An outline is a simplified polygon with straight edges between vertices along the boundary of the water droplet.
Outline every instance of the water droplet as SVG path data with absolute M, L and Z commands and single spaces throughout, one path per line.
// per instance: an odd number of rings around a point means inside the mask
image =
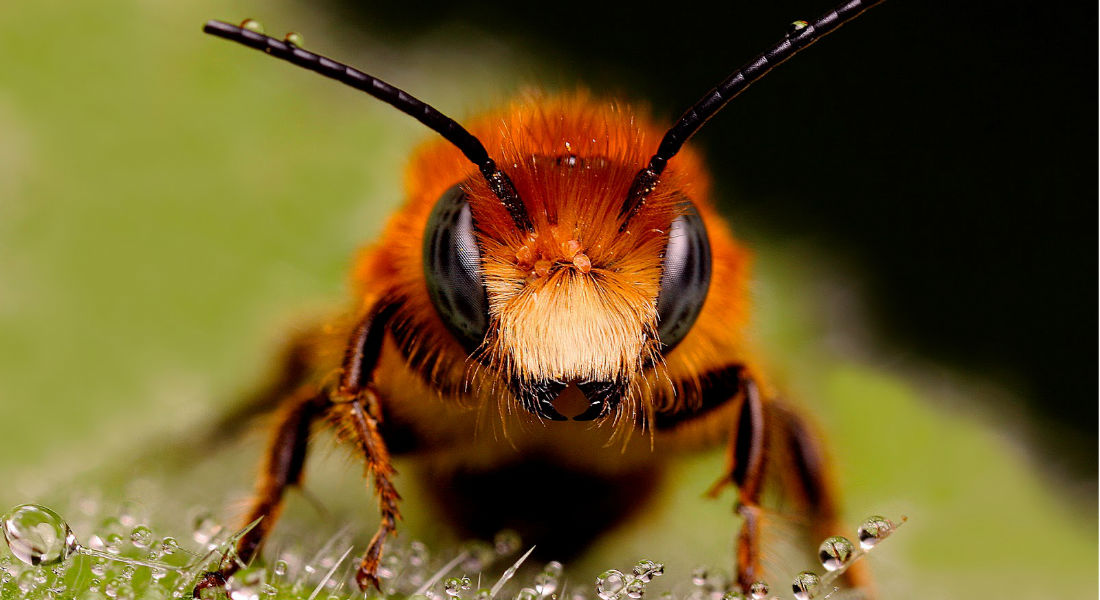
M 491 600 L 491 590 L 488 588 L 479 588 L 475 593 L 473 599 L 476 600 Z
M 596 580 L 596 591 L 598 596 L 604 600 L 609 600 L 622 591 L 625 585 L 625 576 L 620 571 L 612 569 L 604 572 L 599 575 Z
M 635 577 L 645 583 L 649 582 L 655 577 L 663 575 L 664 571 L 664 565 L 650 560 L 642 560 L 635 565 L 632 571 Z
M 128 528 L 133 528 L 139 524 L 147 521 L 145 507 L 140 503 L 133 501 L 126 501 L 120 507 L 118 520 L 121 525 Z
M 750 588 L 750 594 L 754 600 L 761 600 L 767 597 L 770 590 L 768 584 L 763 581 L 757 581 L 752 584 Z
M 94 575 L 98 577 L 103 577 L 107 570 L 107 563 L 106 559 L 102 558 L 97 558 L 91 567 L 91 570 Z
M 410 543 L 408 556 L 407 560 L 410 565 L 416 567 L 424 566 L 426 564 L 429 557 L 429 552 L 427 546 L 423 543 L 418 541 L 414 541 Z
M 809 26 L 808 22 L 804 20 L 796 20 L 789 25 L 788 34 L 789 35 L 795 34 Z
M 202 512 L 197 515 L 193 520 L 192 537 L 198 543 L 205 546 L 221 531 L 222 527 L 215 521 L 210 513 Z
M 4 537 L 13 555 L 24 563 L 31 565 L 52 564 L 63 561 L 78 549 L 78 544 L 74 534 L 60 515 L 45 507 L 32 504 L 24 504 L 14 507 L 3 519 L 3 531 Z
M 829 571 L 834 571 L 840 569 L 849 563 L 855 550 L 854 545 L 847 538 L 840 536 L 834 536 L 824 540 L 819 547 L 818 554 L 819 559 L 823 567 Z
M 633 579 L 625 586 L 625 592 L 627 596 L 635 600 L 642 598 L 645 592 L 645 583 L 636 579 Z
M 112 533 L 114 534 L 107 535 L 103 540 L 104 549 L 113 554 L 120 554 L 123 541 L 122 535 Z
M 545 571 L 535 576 L 534 581 L 534 587 L 540 596 L 546 596 L 555 592 L 558 587 L 558 577 L 548 572 Z
M 727 592 L 722 596 L 722 600 L 744 600 L 744 596 L 741 592 L 736 590 L 731 591 Z
M 240 23 L 240 28 L 256 33 L 263 34 L 265 30 L 262 24 L 258 21 L 250 18 L 246 19 Z
M 289 568 L 287 561 L 279 559 L 275 562 L 273 566 L 273 571 L 274 575 L 278 577 L 282 577 L 286 576 Z
M 304 44 L 304 38 L 300 33 L 291 31 L 286 34 L 284 38 L 284 41 L 289 44 L 296 47 L 302 47 Z
M 809 571 L 804 571 L 796 576 L 792 584 L 792 590 L 797 600 L 810 600 L 816 597 L 820 586 L 820 579 L 818 575 Z
M 486 542 L 478 540 L 468 542 L 463 545 L 463 550 L 467 556 L 462 565 L 463 570 L 468 573 L 479 573 L 495 560 L 494 547 Z
M 163 555 L 167 556 L 175 553 L 181 549 L 176 539 L 172 537 L 165 537 L 161 542 L 160 549 Z
M 871 548 L 891 534 L 895 527 L 893 522 L 879 515 L 875 515 L 867 519 L 860 526 L 857 533 L 861 547 L 866 550 Z
M 544 566 L 543 573 L 559 579 L 562 576 L 563 572 L 563 566 L 561 562 L 555 561 L 550 561 Z
M 148 548 L 152 542 L 153 536 L 153 532 L 147 527 L 143 525 L 138 525 L 131 530 L 130 535 L 131 544 L 139 548 Z
M 226 592 L 228 593 L 230 600 L 259 600 L 261 593 L 260 587 L 262 583 L 263 575 L 262 570 L 252 569 L 251 570 L 238 572 L 228 579 L 226 583 Z
M 691 575 L 693 584 L 700 587 L 705 585 L 707 581 L 708 575 L 707 567 L 703 566 L 697 566 L 692 571 Z
M 460 596 L 461 592 L 469 589 L 470 585 L 469 579 L 465 577 L 461 578 L 455 577 L 444 579 L 443 588 L 444 586 L 444 591 L 448 596 L 455 597 Z
M 515 596 L 515 600 L 536 600 L 538 597 L 538 592 L 534 589 L 525 587 L 520 590 Z
M 496 534 L 494 538 L 494 548 L 498 555 L 504 556 L 509 555 L 519 550 L 522 542 L 519 534 L 512 530 L 503 530 Z

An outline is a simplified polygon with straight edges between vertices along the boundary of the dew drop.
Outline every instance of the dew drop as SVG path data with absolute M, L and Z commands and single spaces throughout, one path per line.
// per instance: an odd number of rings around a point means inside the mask
M 546 596 L 556 592 L 558 585 L 558 577 L 551 573 L 546 571 L 545 571 L 535 576 L 534 581 L 534 587 L 540 596 Z
M 408 562 L 411 566 L 418 567 L 424 566 L 426 564 L 429 557 L 429 552 L 427 547 L 424 543 L 417 541 L 411 542 L 409 547 Z
M 861 524 L 857 532 L 861 547 L 866 550 L 871 548 L 890 535 L 893 531 L 895 527 L 893 522 L 879 515 L 871 516 Z
M 797 600 L 810 600 L 816 597 L 820 586 L 820 579 L 818 575 L 809 571 L 804 571 L 796 576 L 792 584 L 792 590 Z
M 91 567 L 91 570 L 94 575 L 98 577 L 102 577 L 106 574 L 107 568 L 107 563 L 106 559 L 102 558 L 97 558 Z
M 480 588 L 474 593 L 473 600 L 491 600 L 492 593 L 490 589 L 486 588 Z
M 193 530 L 192 537 L 199 544 L 206 545 L 220 532 L 222 528 L 209 513 L 204 512 L 197 515 L 193 522 Z
M 468 542 L 462 547 L 467 557 L 462 564 L 464 572 L 480 572 L 488 566 L 495 558 L 494 550 L 493 546 L 483 541 L 478 540 Z
M 744 596 L 741 592 L 736 590 L 731 591 L 727 592 L 722 596 L 722 600 L 744 600 Z
M 692 571 L 691 578 L 692 576 L 692 583 L 696 586 L 702 586 L 706 585 L 708 576 L 708 569 L 704 566 L 697 566 Z
M 262 571 L 256 570 L 252 570 L 237 573 L 226 582 L 226 590 L 229 596 L 230 600 L 259 600 L 261 595 Z
M 54 564 L 65 560 L 77 550 L 79 544 L 69 526 L 60 515 L 45 507 L 32 504 L 24 504 L 14 507 L 3 519 L 3 531 L 4 537 L 13 555 L 24 563 L 35 566 Z
M 282 577 L 286 576 L 289 567 L 287 561 L 279 559 L 281 560 L 277 560 L 273 566 L 273 571 L 274 575 L 278 577 Z
M 750 591 L 751 597 L 755 600 L 761 600 L 767 597 L 770 590 L 768 584 L 763 581 L 758 581 L 751 584 Z
M 636 579 L 634 579 L 627 584 L 625 588 L 625 594 L 630 598 L 637 600 L 643 597 L 645 592 L 645 583 Z
M 131 530 L 130 535 L 131 542 L 135 547 L 142 548 L 148 548 L 152 542 L 153 534 L 149 528 L 143 525 L 138 525 Z
M 851 541 L 842 536 L 833 536 L 823 541 L 819 548 L 818 555 L 820 561 L 823 567 L 829 571 L 835 571 L 844 567 L 850 562 L 855 549 Z
M 550 561 L 544 566 L 543 573 L 555 578 L 560 578 L 563 573 L 563 566 L 561 562 L 555 561 Z
M 449 597 L 456 597 L 460 596 L 462 589 L 462 579 L 455 577 L 444 579 L 443 585 L 444 591 Z
M 515 600 L 535 600 L 539 597 L 538 592 L 534 589 L 525 587 L 520 590 L 515 596 Z
M 788 32 L 789 35 L 795 34 L 800 31 L 808 27 L 809 23 L 804 20 L 796 20 L 789 25 Z
M 120 554 L 123 541 L 122 535 L 112 533 L 103 540 L 105 550 L 112 554 Z
M 284 38 L 284 41 L 289 44 L 296 47 L 302 47 L 304 44 L 304 38 L 300 33 L 291 31 L 287 33 Z
M 146 521 L 146 510 L 142 504 L 134 501 L 126 501 L 120 507 L 118 519 L 119 523 L 125 527 L 132 528 L 141 523 Z
M 641 560 L 633 567 L 632 572 L 636 578 L 644 583 L 649 583 L 655 576 L 659 576 L 663 574 L 664 566 L 651 560 Z
M 240 28 L 259 34 L 263 34 L 265 30 L 262 24 L 258 21 L 250 18 L 246 19 L 240 23 Z
M 180 547 L 176 539 L 172 537 L 165 537 L 161 542 L 160 549 L 162 554 L 166 556 L 171 555 L 180 550 Z
M 609 600 L 622 591 L 625 585 L 625 577 L 620 571 L 612 569 L 604 572 L 599 575 L 596 580 L 596 591 L 598 596 L 604 600 Z
M 519 550 L 522 542 L 519 534 L 512 530 L 504 530 L 497 533 L 494 539 L 494 548 L 498 555 L 505 556 L 513 553 Z

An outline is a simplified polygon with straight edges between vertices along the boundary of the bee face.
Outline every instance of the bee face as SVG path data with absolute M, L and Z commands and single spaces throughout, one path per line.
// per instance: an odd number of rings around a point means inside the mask
M 625 397 L 631 396 L 643 370 L 656 364 L 690 331 L 709 290 L 711 254 L 704 223 L 687 195 L 671 189 L 652 202 L 652 210 L 628 226 L 618 211 L 637 166 L 603 156 L 585 157 L 571 154 L 558 156 L 529 156 L 513 163 L 511 175 L 532 216 L 533 230 L 523 231 L 495 219 L 499 201 L 470 182 L 450 188 L 437 201 L 424 232 L 424 271 L 433 305 L 451 333 L 478 362 L 492 370 L 505 382 L 522 407 L 543 419 L 566 420 L 553 403 L 572 383 L 584 394 L 589 406 L 573 418 L 584 421 L 611 415 Z

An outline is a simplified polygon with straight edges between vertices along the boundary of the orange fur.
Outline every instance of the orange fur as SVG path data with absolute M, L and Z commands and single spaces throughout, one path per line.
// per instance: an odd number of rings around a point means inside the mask
M 734 239 L 708 199 L 709 183 L 699 158 L 689 147 L 674 157 L 643 209 L 621 233 L 618 212 L 635 175 L 654 151 L 665 129 L 626 105 L 592 99 L 583 93 L 550 97 L 531 92 L 502 110 L 476 119 L 468 126 L 514 183 L 534 223 L 534 234 L 521 233 L 473 166 L 456 148 L 441 140 L 427 144 L 414 155 L 407 173 L 408 200 L 388 225 L 380 241 L 362 252 L 353 277 L 360 304 L 367 307 L 381 294 L 391 289 L 403 300 L 398 321 L 410 334 L 404 341 L 411 365 L 393 359 L 394 369 L 408 369 L 433 383 L 436 397 L 453 406 L 481 407 L 489 405 L 511 414 L 501 375 L 611 378 L 624 377 L 634 382 L 622 408 L 630 416 L 699 402 L 696 374 L 736 362 L 748 362 L 744 333 L 748 317 L 749 254 Z M 482 233 L 482 263 L 492 318 L 501 330 L 480 348 L 489 367 L 468 365 L 465 354 L 436 313 L 428 294 L 423 270 L 422 243 L 428 216 L 442 194 L 458 183 L 466 189 L 476 225 Z M 713 282 L 695 327 L 657 370 L 642 371 L 646 358 L 660 359 L 655 306 L 668 227 L 678 213 L 682 196 L 690 198 L 705 222 L 713 254 Z M 399 403 L 409 395 L 407 388 L 383 390 Z M 624 417 L 618 421 L 629 426 L 635 420 Z M 378 385 L 393 377 L 382 373 Z

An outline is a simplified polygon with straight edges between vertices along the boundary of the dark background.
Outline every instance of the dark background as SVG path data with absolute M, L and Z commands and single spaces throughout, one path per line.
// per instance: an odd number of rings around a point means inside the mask
M 862 271 L 880 336 L 927 356 L 986 376 L 1027 400 L 1023 409 L 1041 442 L 1068 466 L 1082 473 L 1094 469 L 1097 408 L 1097 236 L 1096 7 L 1064 3 L 1002 2 L 992 3 L 889 0 L 778 69 L 729 106 L 694 139 L 706 153 L 728 213 L 734 215 L 740 235 L 807 239 Z M 648 100 L 657 114 L 672 120 L 729 72 L 779 39 L 790 20 L 815 18 L 830 7 L 828 0 L 651 6 L 631 5 L 420 1 L 416 8 L 330 0 L 330 9 L 376 38 L 403 39 L 452 26 L 480 31 L 561 65 L 559 79 L 548 84 L 568 90 L 580 83 L 598 92 Z

